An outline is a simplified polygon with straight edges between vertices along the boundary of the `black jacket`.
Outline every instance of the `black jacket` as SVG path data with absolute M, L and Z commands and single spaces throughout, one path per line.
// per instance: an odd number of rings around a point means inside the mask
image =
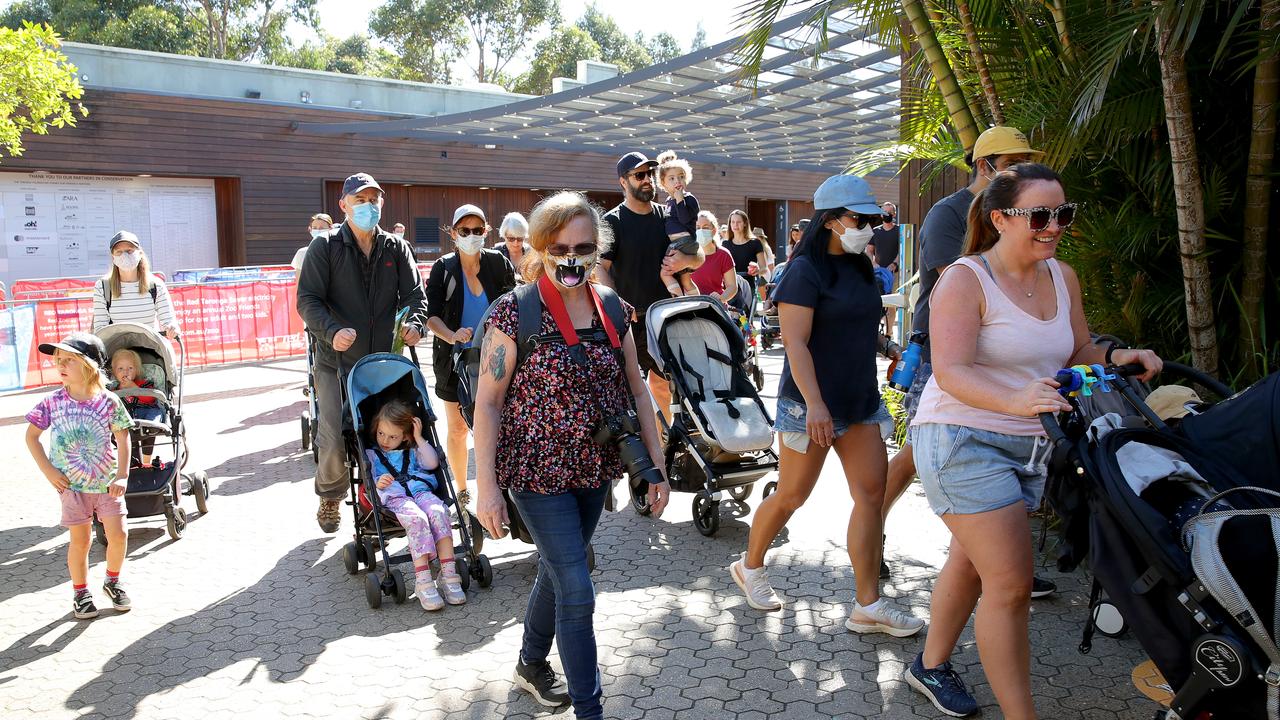
M 413 253 L 408 243 L 380 228 L 375 229 L 373 248 L 370 254 L 371 280 L 366 288 L 363 256 L 346 222 L 325 236 L 314 239 L 308 248 L 298 284 L 297 308 L 309 331 L 320 341 L 316 343 L 317 362 L 330 367 L 337 367 L 338 355 L 331 345 L 334 335 L 343 328 L 354 328 L 358 334 L 355 342 L 343 356 L 343 366 L 349 368 L 357 359 L 374 352 L 391 351 L 396 313 L 407 306 L 410 310 L 406 323 L 425 333 L 426 305 L 421 281 Z
M 427 317 L 439 317 L 450 330 L 458 330 L 462 318 L 465 288 L 465 279 L 462 275 L 460 258 L 456 252 L 445 255 L 433 263 L 426 289 Z M 497 250 L 482 249 L 478 277 L 488 300 L 491 303 L 515 287 L 515 274 L 511 262 Z M 433 340 L 433 360 L 436 365 L 448 362 L 453 348 L 452 344 L 437 336 Z

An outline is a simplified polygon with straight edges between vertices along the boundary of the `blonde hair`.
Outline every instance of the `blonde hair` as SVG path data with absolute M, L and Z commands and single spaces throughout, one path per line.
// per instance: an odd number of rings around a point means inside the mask
M 328 224 L 332 229 L 334 222 L 331 216 L 325 213 L 318 213 L 310 217 L 310 223 L 318 220 Z
M 72 358 L 78 365 L 81 371 L 83 380 L 86 384 L 91 394 L 95 395 L 105 391 L 105 381 L 101 370 L 85 356 L 81 354 L 68 352 L 63 350 L 56 350 L 55 357 L 60 353 L 64 356 Z
M 137 247 L 140 258 L 137 268 L 138 275 L 139 295 L 147 295 L 150 291 L 152 281 L 148 257 L 141 247 Z M 103 277 L 107 284 L 113 300 L 121 297 L 121 281 L 119 268 L 112 262 L 109 270 Z
M 686 160 L 679 158 L 673 150 L 667 150 L 657 156 L 656 160 L 659 164 L 657 169 L 659 184 L 662 185 L 667 172 L 674 169 L 681 169 L 685 174 L 685 182 L 686 186 L 692 183 L 693 179 L 693 172 L 691 166 Z
M 143 362 L 140 354 L 133 350 L 128 348 L 121 348 L 112 354 L 110 361 L 113 373 L 117 358 L 123 355 L 128 357 L 132 361 L 137 372 L 141 375 L 143 367 Z
M 591 221 L 599 255 L 611 248 L 613 239 L 610 229 L 603 221 L 600 211 L 582 193 L 571 191 L 561 191 L 539 202 L 533 209 L 528 220 L 529 224 L 528 242 L 533 252 L 527 253 L 521 264 L 521 274 L 529 282 L 536 282 L 544 274 L 543 259 L 545 251 L 555 240 L 568 223 L 579 217 L 587 217 Z

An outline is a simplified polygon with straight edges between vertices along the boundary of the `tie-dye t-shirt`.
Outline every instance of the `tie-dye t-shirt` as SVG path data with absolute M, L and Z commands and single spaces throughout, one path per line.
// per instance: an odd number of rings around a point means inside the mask
M 68 478 L 71 490 L 86 493 L 105 493 L 116 477 L 117 463 L 116 448 L 111 439 L 114 432 L 132 427 L 133 422 L 120 399 L 110 392 L 102 392 L 86 402 L 74 400 L 63 387 L 43 399 L 26 417 L 31 424 L 43 430 L 51 430 L 49 458 L 52 464 Z

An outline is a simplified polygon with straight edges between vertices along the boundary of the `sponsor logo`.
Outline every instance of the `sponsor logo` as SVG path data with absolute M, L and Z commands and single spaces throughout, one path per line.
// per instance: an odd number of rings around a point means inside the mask
M 24 223 L 24 229 L 38 229 L 38 220 L 32 220 Z
M 36 207 L 29 205 L 24 207 L 24 214 L 27 216 L 36 216 Z M 30 201 L 30 198 L 27 199 Z

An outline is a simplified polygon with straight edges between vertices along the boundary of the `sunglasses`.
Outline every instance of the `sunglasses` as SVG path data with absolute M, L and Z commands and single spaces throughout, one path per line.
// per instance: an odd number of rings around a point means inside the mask
M 455 227 L 454 230 L 459 236 L 464 237 L 469 235 L 474 236 L 482 236 L 486 234 L 486 228 L 482 227 L 475 228 L 459 227 Z
M 525 237 L 515 236 L 504 236 L 502 239 L 506 242 L 523 242 L 527 239 Z
M 1007 216 L 1023 216 L 1027 218 L 1029 229 L 1033 232 L 1039 232 L 1047 229 L 1052 221 L 1056 220 L 1058 228 L 1064 229 L 1072 225 L 1077 207 L 1077 203 L 1065 203 L 1052 209 L 1043 206 L 1031 208 L 1012 208 L 1002 209 L 1001 212 Z
M 547 247 L 546 252 L 549 255 L 555 257 L 563 257 L 570 254 L 578 256 L 584 256 L 594 254 L 597 250 L 599 246 L 595 243 L 582 243 L 571 246 L 557 245 L 551 245 Z
M 881 216 L 878 215 L 874 216 L 863 215 L 851 213 L 847 213 L 841 216 L 841 220 L 850 219 L 854 220 L 856 229 L 862 229 L 870 225 L 876 225 L 881 224 Z
M 642 181 L 646 179 L 652 179 L 656 173 L 652 169 L 648 170 L 635 171 L 628 176 L 637 181 Z

